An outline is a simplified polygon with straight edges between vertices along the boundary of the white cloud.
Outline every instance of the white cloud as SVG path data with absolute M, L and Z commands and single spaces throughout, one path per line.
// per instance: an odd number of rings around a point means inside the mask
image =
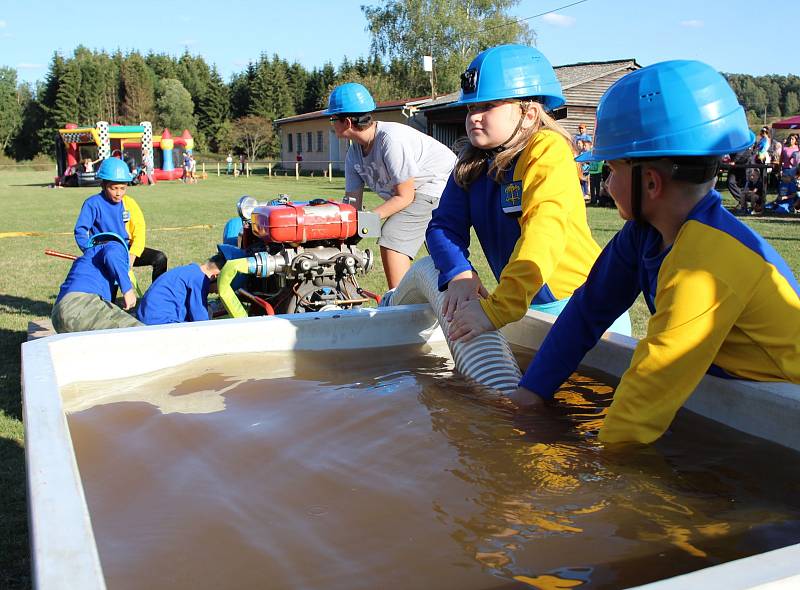
M 0 20 L 0 28 L 5 28 L 7 26 L 7 22 L 4 20 Z
M 577 20 L 573 17 L 564 15 L 556 13 L 550 13 L 543 16 L 542 19 L 547 23 L 555 26 L 564 27 L 569 27 L 574 25 Z
M 680 22 L 681 26 L 689 28 L 700 28 L 704 27 L 704 23 L 702 20 L 692 19 L 690 20 L 685 20 Z
M 45 65 L 41 64 L 23 62 L 16 65 L 16 69 L 24 70 L 41 69 L 45 67 Z

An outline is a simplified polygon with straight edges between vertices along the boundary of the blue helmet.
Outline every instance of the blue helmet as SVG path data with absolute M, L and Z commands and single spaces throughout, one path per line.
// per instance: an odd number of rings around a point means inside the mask
M 96 174 L 96 178 L 116 183 L 130 183 L 132 180 L 128 165 L 120 159 L 112 157 L 103 160 Z
M 658 63 L 635 71 L 621 78 L 606 91 L 598 106 L 593 150 L 580 155 L 578 161 L 679 156 L 718 156 L 739 151 L 752 145 L 755 138 L 748 126 L 744 110 L 740 105 L 735 94 L 721 74 L 708 65 L 698 61 L 677 60 Z
M 128 242 L 121 236 L 114 232 L 100 232 L 91 236 L 88 242 L 87 249 L 103 243 L 115 241 L 120 242 L 125 248 L 127 252 L 128 249 Z
M 538 97 L 549 112 L 565 104 L 561 86 L 550 63 L 544 55 L 535 48 L 521 45 L 500 45 L 483 51 L 473 60 L 467 69 L 461 76 L 461 95 L 457 104 L 465 104 L 507 99 L 520 99 Z
M 368 90 L 363 85 L 351 82 L 340 85 L 333 89 L 330 95 L 327 108 L 324 114 L 329 115 L 358 114 L 364 114 L 375 110 L 376 106 L 375 102 Z

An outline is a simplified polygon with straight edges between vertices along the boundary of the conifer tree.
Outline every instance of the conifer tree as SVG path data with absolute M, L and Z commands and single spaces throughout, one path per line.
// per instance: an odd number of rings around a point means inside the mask
M 123 123 L 130 124 L 137 124 L 142 121 L 152 121 L 155 113 L 154 105 L 155 101 L 155 86 L 152 72 L 147 66 L 143 58 L 137 53 L 132 53 L 126 57 L 122 63 L 120 75 L 120 92 L 121 96 L 120 115 Z
M 241 118 L 251 112 L 253 85 L 257 75 L 257 66 L 251 62 L 243 73 L 234 75 L 230 85 L 230 104 L 231 116 L 235 119 Z
M 81 82 L 81 73 L 76 62 L 71 60 L 66 62 L 59 84 L 56 96 L 55 102 L 50 112 L 52 121 L 56 127 L 62 127 L 68 122 L 80 123 L 78 100 L 80 92 Z
M 289 85 L 292 95 L 293 110 L 298 113 L 305 112 L 305 104 L 306 92 L 310 77 L 306 69 L 301 64 L 294 62 L 288 69 L 288 79 Z
M 213 152 L 219 150 L 219 129 L 228 121 L 230 103 L 229 90 L 222 80 L 216 68 L 212 68 L 209 82 L 197 113 L 197 122 L 199 130 L 205 135 Z
M 0 153 L 5 152 L 21 125 L 22 117 L 22 107 L 18 99 L 17 78 L 16 70 L 8 67 L 0 67 Z

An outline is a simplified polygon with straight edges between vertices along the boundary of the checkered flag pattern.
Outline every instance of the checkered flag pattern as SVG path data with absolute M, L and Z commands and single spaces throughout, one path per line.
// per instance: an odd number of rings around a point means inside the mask
M 149 161 L 154 163 L 153 144 L 153 131 L 151 122 L 141 122 L 140 124 L 143 128 L 143 132 L 141 138 L 141 146 L 143 161 L 147 159 L 146 157 L 149 156 Z
M 111 156 L 109 126 L 108 122 L 101 121 L 96 124 L 100 141 L 98 153 L 100 158 L 104 159 Z

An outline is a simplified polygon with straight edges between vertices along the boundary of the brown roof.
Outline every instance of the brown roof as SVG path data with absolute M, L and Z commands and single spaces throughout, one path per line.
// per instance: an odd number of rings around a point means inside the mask
M 377 102 L 375 111 L 377 112 L 397 109 L 413 103 L 423 103 L 430 99 L 427 97 L 412 98 Z M 296 122 L 321 118 L 326 118 L 329 116 L 324 114 L 325 109 L 311 112 L 282 118 L 274 121 L 277 124 L 292 122 Z
M 567 89 L 572 87 L 607 75 L 627 68 L 637 69 L 640 67 L 634 59 L 626 59 L 601 62 L 584 62 L 554 67 L 554 69 L 563 89 Z
M 637 69 L 641 67 L 634 59 L 588 62 L 583 62 L 558 66 L 553 67 L 562 86 L 562 90 L 566 90 L 624 69 Z M 424 110 L 451 104 L 459 98 L 459 92 L 449 93 L 430 100 L 426 97 L 377 102 L 377 111 L 393 110 L 414 103 Z M 326 117 L 323 109 L 313 112 L 282 118 L 275 121 L 276 124 L 309 120 Z
M 634 59 L 624 59 L 600 62 L 585 62 L 555 66 L 554 71 L 564 91 L 579 85 L 625 69 L 637 69 L 641 67 Z M 456 101 L 459 96 L 459 92 L 454 92 L 440 97 L 420 107 L 425 110 L 440 106 L 448 105 Z

